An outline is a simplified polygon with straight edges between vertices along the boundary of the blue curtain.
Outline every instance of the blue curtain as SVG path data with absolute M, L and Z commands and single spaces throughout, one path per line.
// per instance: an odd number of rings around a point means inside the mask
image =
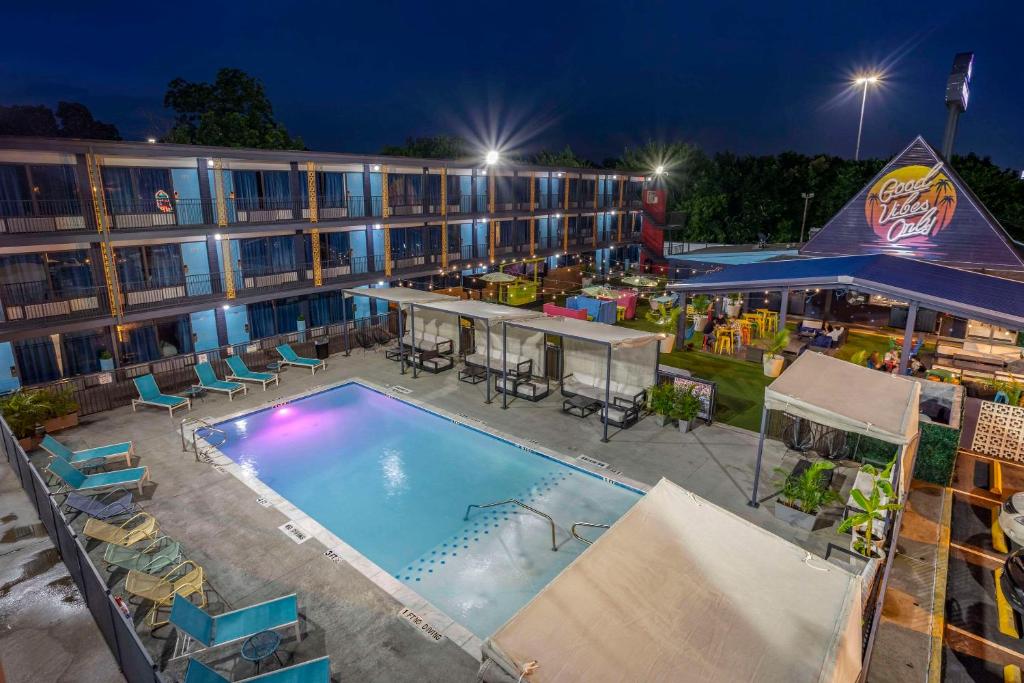
M 312 295 L 309 299 L 310 308 L 311 326 L 317 326 L 326 325 L 331 323 L 340 322 L 342 318 L 342 307 L 343 303 L 341 292 L 336 291 Z
M 260 274 L 266 272 L 282 272 L 295 269 L 295 256 L 293 246 L 293 236 L 287 235 L 278 237 L 245 239 L 240 240 L 241 253 L 243 269 L 246 273 Z
M 272 302 L 259 302 L 248 305 L 248 311 L 251 328 L 251 339 L 257 339 L 274 335 L 276 332 L 273 306 Z
M 324 172 L 319 174 L 319 193 L 325 207 L 341 207 L 345 206 L 344 174 L 339 172 Z
M 119 280 L 130 290 L 142 289 L 146 282 L 146 278 L 143 265 L 142 247 L 115 248 L 117 271 Z
M 117 214 L 131 213 L 133 211 L 134 197 L 130 168 L 122 167 L 105 167 L 102 176 L 108 207 L 111 212 Z
M 23 385 L 30 385 L 53 381 L 60 378 L 60 372 L 57 362 L 55 350 L 50 338 L 46 337 L 14 341 L 14 348 L 21 381 Z
M 122 345 L 122 356 L 126 363 L 140 363 L 155 360 L 161 357 L 160 347 L 155 328 L 150 325 L 130 329 Z
M 109 339 L 103 332 L 95 331 L 74 332 L 62 334 L 61 338 L 63 350 L 65 376 L 70 377 L 99 371 L 99 352 L 107 347 Z
M 24 168 L 20 166 L 10 165 L 0 165 L 0 216 L 17 216 L 24 215 L 30 211 L 30 202 L 26 201 L 29 197 L 27 179 Z
M 39 211 L 44 215 L 64 215 L 77 212 L 79 208 L 75 167 L 70 165 L 35 165 L 29 167 L 33 186 L 36 190 L 36 197 L 39 202 Z
M 175 244 L 149 246 L 149 263 L 151 280 L 155 286 L 167 286 L 178 285 L 183 282 L 184 274 L 183 270 L 180 245 Z
M 233 171 L 232 175 L 233 185 L 238 209 L 247 210 L 259 207 L 259 193 L 257 176 L 257 172 L 253 171 Z
M 269 206 L 281 206 L 288 202 L 290 197 L 289 176 L 289 171 L 261 171 L 263 182 L 263 195 L 265 199 L 270 200 Z
M 297 318 L 301 311 L 300 305 L 298 299 L 291 299 L 289 300 L 278 300 L 275 304 L 276 329 L 278 333 L 292 332 L 297 330 Z
M 190 320 L 188 315 L 183 315 L 178 318 L 177 323 L 177 335 L 179 342 L 179 353 L 191 353 L 193 350 L 193 341 Z

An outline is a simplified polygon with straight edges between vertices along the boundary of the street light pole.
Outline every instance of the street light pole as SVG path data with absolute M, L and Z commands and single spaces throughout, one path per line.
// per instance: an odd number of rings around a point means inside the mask
M 813 192 L 811 193 L 801 193 L 801 196 L 805 201 L 801 226 L 800 239 L 800 243 L 804 243 L 805 228 L 809 202 L 809 200 L 815 196 Z
M 858 161 L 859 157 L 866 101 L 868 86 L 875 83 L 879 80 L 879 76 L 874 75 L 857 78 L 854 82 L 857 85 L 863 85 L 862 97 L 855 154 L 854 160 Z

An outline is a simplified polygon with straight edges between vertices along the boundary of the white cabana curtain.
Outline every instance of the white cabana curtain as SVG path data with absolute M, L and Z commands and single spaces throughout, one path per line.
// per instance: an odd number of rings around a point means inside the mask
M 501 368 L 503 342 L 502 329 L 506 327 L 507 356 L 510 367 L 516 362 L 529 359 L 533 361 L 534 373 L 539 374 L 543 362 L 544 344 L 544 333 L 524 328 L 514 327 L 492 322 L 490 334 L 491 352 L 492 360 L 496 361 L 495 367 Z M 478 321 L 475 338 L 476 354 L 486 355 L 486 344 L 485 325 L 484 321 Z
M 654 384 L 658 352 L 657 339 L 645 343 L 633 345 L 618 344 L 612 347 L 611 380 L 611 392 L 631 396 Z M 563 374 L 567 376 L 571 374 L 576 381 L 603 389 L 606 383 L 606 373 L 608 346 L 603 344 L 563 337 Z
M 416 339 L 421 340 L 427 335 L 452 340 L 455 345 L 459 342 L 459 323 L 458 316 L 448 312 L 420 307 L 415 308 L 414 319 Z M 406 318 L 408 325 L 413 317 L 412 316 Z

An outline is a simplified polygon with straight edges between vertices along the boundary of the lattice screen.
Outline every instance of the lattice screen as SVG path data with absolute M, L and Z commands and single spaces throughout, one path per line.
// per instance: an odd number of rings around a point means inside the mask
M 986 401 L 981 406 L 971 450 L 986 455 L 1024 463 L 1024 408 Z

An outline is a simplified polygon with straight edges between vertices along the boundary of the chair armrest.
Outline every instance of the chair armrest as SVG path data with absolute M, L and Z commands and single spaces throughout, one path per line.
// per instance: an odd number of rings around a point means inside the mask
M 516 375 L 532 375 L 532 359 L 527 359 L 516 363 L 515 370 Z M 523 370 L 525 365 L 525 371 Z

